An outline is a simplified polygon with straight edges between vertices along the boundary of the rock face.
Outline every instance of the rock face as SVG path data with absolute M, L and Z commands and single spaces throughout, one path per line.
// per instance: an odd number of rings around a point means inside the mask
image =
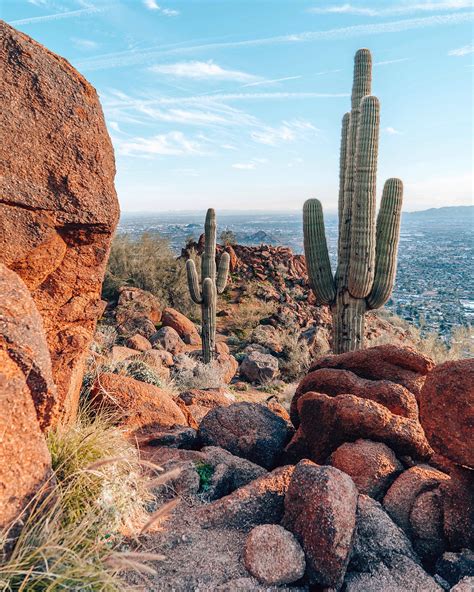
M 49 476 L 51 468 L 51 459 L 40 426 L 39 419 L 43 428 L 47 427 L 54 415 L 55 389 L 52 381 L 49 354 L 40 316 L 26 287 L 17 275 L 0 264 L 0 465 L 0 531 L 15 520 L 28 502 Z
M 298 402 L 298 409 L 301 420 L 301 425 L 312 459 L 316 462 L 323 462 L 338 447 L 344 442 L 361 438 L 373 440 L 385 443 L 398 454 L 411 456 L 421 459 L 429 458 L 432 453 L 419 422 L 397 415 L 392 414 L 388 409 L 378 403 L 351 395 L 339 395 L 335 397 L 310 392 L 302 396 Z
M 353 443 L 348 442 L 343 444 L 331 455 L 330 464 L 349 475 L 353 480 L 359 492 L 377 499 L 383 496 L 398 474 L 402 472 L 404 467 L 389 447 L 382 443 L 365 440 L 358 440 Z
M 244 402 L 222 407 L 213 408 L 202 420 L 199 429 L 199 436 L 205 445 L 219 446 L 238 456 L 246 458 L 268 469 L 273 468 L 278 461 L 286 444 L 291 436 L 292 431 L 288 423 L 265 406 L 260 404 Z
M 291 417 L 295 426 L 299 426 L 299 418 L 297 408 L 297 402 L 302 395 L 310 391 L 322 393 L 332 396 L 343 394 L 352 394 L 362 398 L 374 401 L 384 406 L 393 413 L 411 419 L 418 419 L 418 408 L 415 396 L 402 385 L 386 380 L 369 380 L 359 377 L 353 372 L 346 370 L 330 368 L 323 368 L 309 373 L 299 384 L 291 403 Z
M 474 432 L 474 358 L 455 361 L 446 362 L 437 366 L 428 376 L 420 396 L 420 419 L 428 439 L 435 451 L 456 463 L 474 468 L 474 447 L 471 442 Z
M 305 567 L 305 558 L 304 553 L 293 534 L 278 525 L 261 525 L 254 528 L 247 537 L 244 550 L 244 563 L 249 573 L 262 583 L 268 585 L 279 585 L 288 584 L 296 581 L 304 575 Z
M 0 86 L 3 106 L 0 115 L 2 177 L 0 181 L 0 261 L 20 275 L 30 291 L 42 318 L 51 357 L 58 402 L 52 422 L 65 421 L 75 416 L 85 357 L 101 309 L 100 292 L 112 234 L 117 223 L 119 211 L 114 185 L 115 166 L 113 152 L 96 91 L 69 63 L 2 21 L 0 25 Z
M 464 548 L 474 548 L 474 470 L 460 467 L 456 467 L 451 472 L 451 479 L 442 483 L 440 487 L 443 497 L 444 533 L 450 544 L 452 549 L 457 550 Z
M 342 583 L 349 560 L 356 521 L 357 489 L 349 476 L 335 468 L 326 466 L 319 466 L 307 460 L 302 460 L 295 468 L 285 500 L 285 514 L 281 524 L 296 535 L 305 552 L 307 563 L 306 574 L 310 583 L 338 589 Z
M 181 410 L 169 395 L 161 389 L 153 385 L 142 382 L 126 376 L 104 372 L 95 383 L 91 393 L 95 404 L 106 408 L 120 417 L 120 423 L 130 428 L 140 428 L 152 424 L 156 424 L 162 427 L 167 427 L 175 425 L 187 425 L 185 417 Z
M 310 368 L 310 372 L 323 368 L 337 368 L 352 371 L 359 377 L 372 380 L 387 380 L 400 384 L 413 393 L 418 396 L 424 383 L 426 376 L 434 367 L 433 361 L 410 347 L 403 347 L 389 344 L 374 347 L 363 350 L 349 352 L 341 354 L 325 356 L 316 360 Z

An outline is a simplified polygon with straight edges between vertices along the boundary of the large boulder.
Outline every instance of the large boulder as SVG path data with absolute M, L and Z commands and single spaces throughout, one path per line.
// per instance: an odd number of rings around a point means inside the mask
M 457 550 L 464 548 L 474 548 L 474 470 L 461 467 L 455 467 L 450 472 L 451 479 L 443 482 L 440 486 L 443 497 L 443 509 L 444 531 L 445 535 L 449 542 L 452 549 Z
M 118 221 L 119 209 L 114 186 L 115 165 L 113 151 L 96 91 L 68 62 L 1 21 L 0 26 L 0 93 L 3 97 L 0 115 L 0 160 L 2 164 L 0 216 L 2 231 L 0 235 L 0 261 L 20 275 L 30 291 L 42 318 L 50 353 L 58 401 L 51 422 L 65 421 L 75 416 L 86 356 L 102 306 L 100 298 L 101 287 L 112 234 Z
M 295 468 L 285 499 L 285 512 L 282 525 L 295 534 L 304 549 L 307 565 L 306 575 L 311 584 L 338 589 L 342 583 L 350 557 L 356 520 L 357 490 L 349 476 L 335 468 L 327 466 L 319 466 L 308 460 L 302 460 Z
M 243 557 L 245 567 L 259 582 L 271 586 L 275 586 L 292 583 L 298 580 L 304 575 L 305 567 L 305 555 L 294 535 L 279 525 L 266 524 L 257 526 L 250 532 L 246 540 Z
M 474 432 L 474 359 L 464 359 L 466 360 L 451 361 L 438 365 L 428 376 L 419 398 L 420 406 L 420 419 L 428 439 L 435 451 L 456 463 L 474 468 L 474 447 L 471 442 Z
M 180 393 L 178 397 L 185 405 L 198 424 L 211 410 L 217 407 L 228 406 L 234 402 L 235 402 L 235 398 L 223 389 L 210 389 L 208 390 L 192 389 L 181 393 Z
M 262 384 L 270 382 L 278 376 L 279 372 L 279 368 L 278 359 L 270 354 L 254 350 L 249 353 L 243 360 L 240 367 L 240 373 L 241 377 L 255 384 Z
M 426 376 L 434 367 L 434 362 L 414 349 L 391 344 L 387 344 L 361 350 L 334 355 L 330 355 L 319 358 L 311 365 L 310 372 L 323 368 L 334 368 L 348 370 L 353 372 L 362 378 L 373 380 L 386 380 L 400 384 L 418 396 L 424 383 Z
M 284 501 L 294 469 L 294 466 L 284 466 L 276 469 L 254 480 L 224 497 L 200 509 L 198 513 L 199 521 L 203 527 L 215 527 L 219 526 L 247 531 L 257 524 L 279 523 L 283 517 L 284 509 Z
M 299 426 L 299 417 L 297 409 L 297 403 L 300 397 L 307 392 L 318 392 L 333 396 L 341 394 L 352 394 L 362 398 L 374 401 L 384 406 L 394 414 L 416 420 L 418 416 L 418 407 L 415 395 L 398 383 L 387 380 L 369 380 L 358 376 L 353 372 L 346 370 L 330 368 L 323 368 L 309 373 L 300 382 L 291 403 L 290 415 L 295 426 Z
M 161 427 L 167 427 L 175 425 L 188 425 L 183 413 L 167 392 L 151 384 L 145 383 L 123 375 L 108 373 L 103 373 L 97 379 L 92 388 L 91 395 L 94 405 L 107 410 L 115 415 L 119 424 L 135 429 L 155 424 Z
M 354 442 L 346 442 L 334 451 L 330 458 L 331 465 L 346 473 L 352 478 L 360 493 L 378 499 L 383 496 L 398 474 L 402 472 L 404 468 L 391 449 L 383 443 L 360 439 Z
M 116 323 L 121 324 L 127 321 L 131 318 L 138 317 L 145 317 L 155 324 L 159 323 L 162 315 L 159 301 L 152 293 L 133 286 L 122 286 L 119 291 L 119 297 L 115 313 Z
M 292 429 L 286 421 L 265 406 L 257 403 L 242 402 L 214 408 L 202 419 L 199 428 L 199 436 L 205 445 L 219 446 L 238 456 L 246 458 L 268 469 L 274 468 L 279 460 L 284 448 L 292 434 Z
M 46 428 L 54 416 L 55 388 L 53 383 L 48 349 L 40 315 L 25 285 L 17 275 L 0 263 L 0 476 L 0 532 L 17 519 L 32 497 L 48 479 L 51 471 L 51 459 L 40 427 Z
M 168 307 L 163 310 L 161 322 L 164 327 L 170 327 L 174 329 L 185 343 L 191 345 L 201 345 L 201 339 L 194 323 L 184 315 L 176 310 Z
M 323 394 L 308 392 L 298 400 L 298 408 L 302 428 L 312 460 L 323 463 L 333 451 L 346 441 L 353 441 L 361 438 L 382 442 L 394 450 L 395 454 L 406 455 L 421 459 L 429 458 L 432 452 L 419 422 L 392 413 L 385 407 L 376 402 L 351 395 L 342 394 L 334 397 Z
M 150 341 L 154 347 L 158 346 L 163 348 L 166 351 L 173 355 L 181 354 L 185 349 L 185 345 L 176 330 L 168 326 L 166 326 L 161 328 L 150 337 Z

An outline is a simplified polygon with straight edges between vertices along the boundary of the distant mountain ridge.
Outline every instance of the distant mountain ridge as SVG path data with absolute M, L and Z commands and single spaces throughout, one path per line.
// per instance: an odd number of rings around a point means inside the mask
M 430 208 L 426 210 L 411 212 L 403 212 L 403 216 L 410 219 L 445 220 L 457 220 L 466 222 L 467 221 L 474 216 L 474 206 L 449 206 L 437 208 Z

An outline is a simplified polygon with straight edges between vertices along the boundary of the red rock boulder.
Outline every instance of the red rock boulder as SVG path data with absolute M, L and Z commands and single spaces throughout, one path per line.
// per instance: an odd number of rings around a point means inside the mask
M 183 314 L 172 308 L 165 308 L 163 312 L 161 322 L 164 327 L 170 327 L 174 329 L 185 343 L 191 345 L 201 345 L 201 339 L 194 323 Z
M 119 209 L 114 186 L 115 165 L 113 151 L 96 91 L 68 62 L 2 21 L 0 25 L 0 93 L 2 97 L 2 108 L 0 112 L 0 160 L 2 164 L 0 216 L 0 261 L 20 275 L 30 291 L 42 318 L 50 352 L 58 402 L 50 422 L 67 421 L 75 416 L 86 356 L 102 306 L 100 292 L 112 234 L 118 221 Z
M 455 463 L 474 468 L 474 448 L 473 444 L 474 430 L 474 358 L 455 361 L 449 361 L 437 366 L 428 376 L 419 398 L 420 408 L 420 419 L 431 446 L 440 454 L 448 458 Z
M 323 368 L 337 368 L 352 371 L 360 377 L 371 380 L 387 380 L 400 384 L 413 393 L 418 396 L 424 383 L 426 376 L 434 367 L 434 362 L 411 347 L 404 347 L 396 345 L 388 344 L 341 354 L 324 356 L 316 360 L 310 368 L 310 372 Z
M 306 556 L 307 567 L 306 574 L 310 584 L 339 589 L 343 581 L 351 553 L 356 522 L 357 489 L 349 476 L 335 468 L 327 466 L 319 466 L 308 460 L 302 460 L 295 468 L 285 499 L 285 512 L 282 525 L 295 534 L 302 546 Z

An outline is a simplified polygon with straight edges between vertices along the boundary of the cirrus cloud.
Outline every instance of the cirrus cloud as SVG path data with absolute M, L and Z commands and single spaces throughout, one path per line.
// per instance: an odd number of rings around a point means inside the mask
M 153 73 L 168 75 L 176 77 L 200 80 L 211 79 L 220 81 L 225 80 L 245 82 L 257 81 L 258 77 L 241 71 L 226 69 L 211 60 L 205 62 L 204 61 L 186 61 L 169 64 L 161 64 L 155 65 L 149 68 Z

